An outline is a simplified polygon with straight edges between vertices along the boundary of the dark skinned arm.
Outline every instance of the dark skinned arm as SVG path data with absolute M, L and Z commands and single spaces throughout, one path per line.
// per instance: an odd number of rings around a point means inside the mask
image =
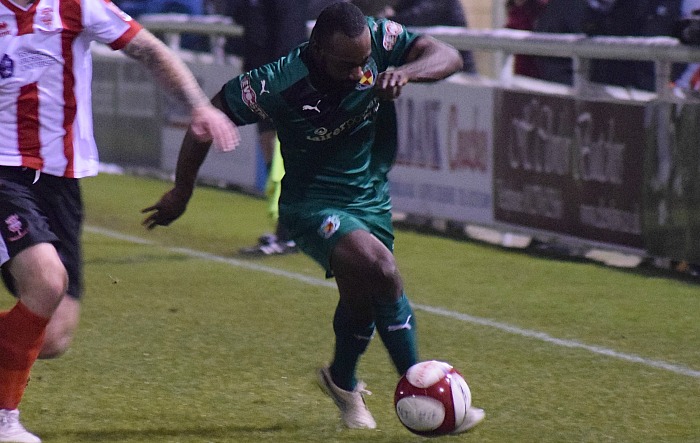
M 167 226 L 181 216 L 185 211 L 194 189 L 199 170 L 205 159 L 212 144 L 211 141 L 200 141 L 193 131 L 191 126 L 184 137 L 179 153 L 176 169 L 175 185 L 172 189 L 165 193 L 157 203 L 142 210 L 142 213 L 149 213 L 142 223 L 147 229 L 152 229 L 158 226 Z M 219 92 L 211 101 L 214 107 L 221 110 L 223 103 Z
M 455 48 L 429 36 L 420 36 L 414 43 L 407 56 L 405 64 L 394 69 L 379 73 L 376 86 L 378 96 L 385 100 L 394 100 L 400 95 L 402 87 L 409 82 L 435 82 L 443 79 L 462 69 L 463 59 Z

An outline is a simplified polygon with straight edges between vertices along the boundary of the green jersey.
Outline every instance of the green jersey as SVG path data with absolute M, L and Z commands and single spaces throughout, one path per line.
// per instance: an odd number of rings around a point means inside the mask
M 284 212 L 285 207 L 334 207 L 374 212 L 386 211 L 390 208 L 387 175 L 396 154 L 396 118 L 393 103 L 378 100 L 373 88 L 378 74 L 391 67 L 403 64 L 416 35 L 409 32 L 402 26 L 392 21 L 366 18 L 372 37 L 372 53 L 363 69 L 364 76 L 354 87 L 344 88 L 332 87 L 320 88 L 307 44 L 303 44 L 281 59 L 241 75 L 229 81 L 223 89 L 225 111 L 235 124 L 244 125 L 270 118 L 278 132 L 285 169 L 280 200 L 280 212 Z

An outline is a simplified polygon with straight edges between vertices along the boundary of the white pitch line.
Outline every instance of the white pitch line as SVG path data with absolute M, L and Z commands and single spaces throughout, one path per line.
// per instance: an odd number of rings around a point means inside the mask
M 590 345 L 573 340 L 561 339 L 553 337 L 545 333 L 521 328 L 504 323 L 434 307 L 423 305 L 413 304 L 414 308 L 437 315 L 447 317 L 465 322 L 491 327 L 497 329 L 517 335 L 542 341 L 564 347 L 583 349 L 593 353 L 603 355 L 660 369 L 695 378 L 700 378 L 700 371 L 683 366 L 669 363 L 662 361 L 649 359 L 634 355 L 620 352 L 598 346 Z
M 700 378 L 700 371 L 684 366 L 624 353 L 598 346 L 590 345 L 573 340 L 560 339 L 545 333 L 521 328 L 500 322 L 431 306 L 413 303 L 412 306 L 417 310 L 465 322 L 493 328 L 516 335 L 541 341 L 563 347 L 581 349 L 597 354 L 606 356 L 659 369 L 694 378 Z M 244 260 L 229 258 L 187 248 L 173 247 L 164 246 L 143 238 L 127 235 L 107 229 L 91 226 L 85 226 L 86 231 L 104 236 L 138 244 L 158 246 L 169 251 L 205 260 L 228 264 L 237 267 L 266 273 L 294 280 L 311 285 L 336 288 L 336 284 L 332 281 L 311 277 L 266 266 Z

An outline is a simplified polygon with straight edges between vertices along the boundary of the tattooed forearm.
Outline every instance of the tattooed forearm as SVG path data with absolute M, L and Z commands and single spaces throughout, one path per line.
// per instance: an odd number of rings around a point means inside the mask
M 188 104 L 192 107 L 198 106 L 208 103 L 209 101 L 189 69 L 168 47 L 147 30 L 143 29 L 124 47 L 123 52 L 130 57 L 141 62 L 156 78 L 163 87 Z

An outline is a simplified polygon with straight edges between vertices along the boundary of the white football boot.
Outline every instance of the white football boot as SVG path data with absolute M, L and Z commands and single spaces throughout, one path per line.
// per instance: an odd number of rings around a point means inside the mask
M 27 431 L 22 425 L 19 420 L 19 411 L 16 409 L 12 410 L 0 409 L 0 442 L 7 443 L 41 443 L 41 439 Z
M 340 388 L 332 381 L 330 371 L 328 367 L 323 367 L 318 372 L 318 382 L 320 387 L 327 395 L 331 397 L 339 409 L 341 417 L 345 425 L 351 429 L 372 429 L 376 428 L 376 423 L 364 401 L 363 394 L 371 395 L 371 392 L 365 390 L 366 386 L 363 382 L 359 382 L 353 391 L 347 391 Z

